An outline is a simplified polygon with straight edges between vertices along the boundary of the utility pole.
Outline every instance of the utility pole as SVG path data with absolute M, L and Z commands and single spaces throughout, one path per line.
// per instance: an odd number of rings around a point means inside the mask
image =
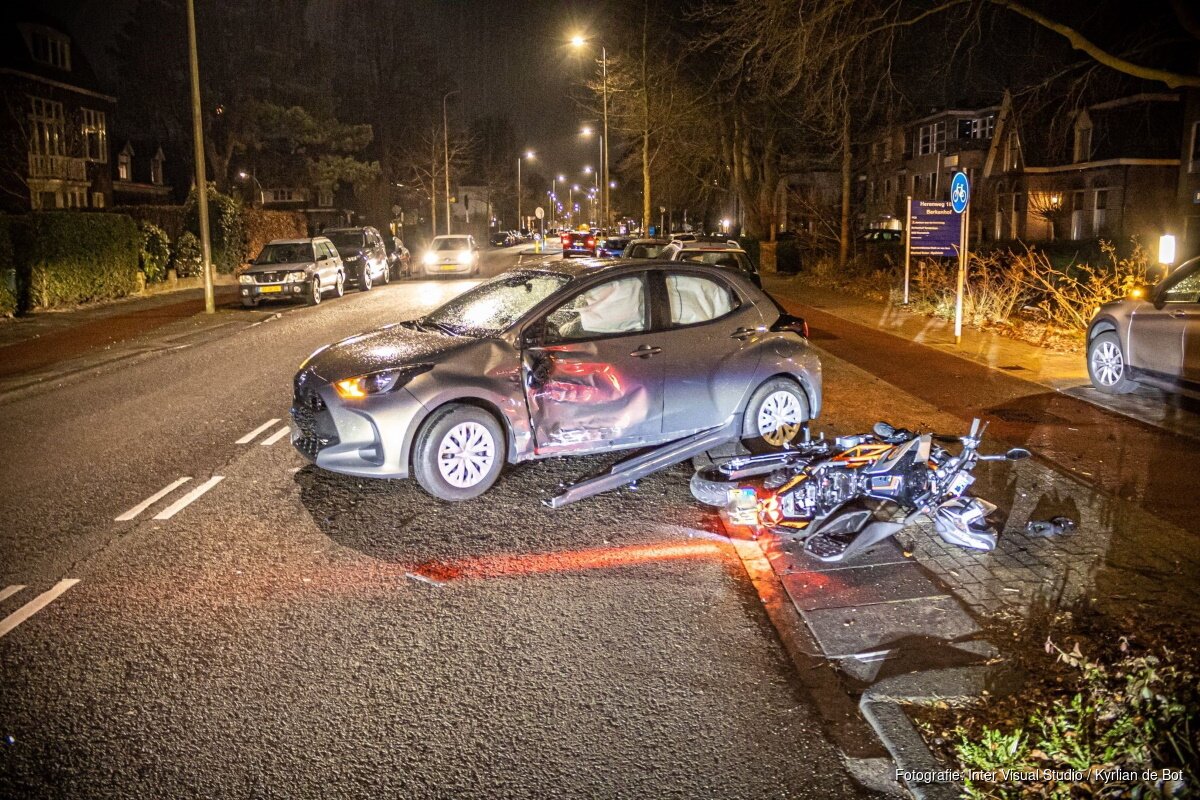
M 607 64 L 606 49 L 602 44 L 602 66 L 603 110 L 602 161 L 603 185 L 602 189 L 604 217 L 603 226 L 607 229 L 610 224 L 609 189 L 608 129 L 607 114 Z
M 457 89 L 446 93 L 443 98 L 443 122 L 444 146 L 445 191 L 446 233 L 451 234 L 450 186 L 448 147 L 447 101 L 451 95 L 459 93 Z
M 205 313 L 215 314 L 215 304 L 207 196 L 207 189 L 201 99 L 199 77 L 197 39 L 195 25 L 194 0 L 187 0 L 186 7 L 188 18 L 189 57 L 194 146 L 195 174 L 203 267 L 205 298 Z

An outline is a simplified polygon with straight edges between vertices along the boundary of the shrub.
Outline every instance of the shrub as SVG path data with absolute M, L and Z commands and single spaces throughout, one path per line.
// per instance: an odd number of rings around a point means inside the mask
M 1043 255 L 1031 252 L 1026 257 L 1035 263 L 1028 273 L 1027 284 L 1041 295 L 1037 305 L 1046 315 L 1049 322 L 1059 328 L 1083 333 L 1098 308 L 1105 303 L 1125 297 L 1133 287 L 1147 282 L 1148 258 L 1143 248 L 1136 241 L 1129 256 L 1121 256 L 1112 243 L 1102 241 L 1100 245 L 1104 258 L 1099 266 L 1079 265 L 1070 270 L 1058 271 L 1051 268 L 1048 259 Z
M 178 278 L 188 278 L 200 275 L 202 271 L 202 249 L 198 238 L 189 231 L 182 234 L 176 242 L 173 257 L 173 264 Z
M 9 317 L 13 316 L 18 309 L 17 296 L 17 274 L 13 247 L 10 230 L 10 217 L 0 215 L 0 316 Z
M 142 222 L 138 226 L 142 237 L 139 263 L 148 283 L 157 282 L 164 279 L 171 254 L 169 239 L 165 231 L 152 223 Z
M 12 218 L 10 225 L 17 272 L 18 302 L 21 306 L 50 307 L 117 298 L 133 293 L 138 289 L 138 258 L 142 239 L 132 218 L 116 214 L 69 211 L 65 212 L 39 212 Z
M 240 200 L 217 191 L 214 185 L 210 185 L 207 193 L 209 217 L 211 256 L 215 269 L 222 273 L 233 273 L 246 259 L 246 229 Z M 188 228 L 194 235 L 199 236 L 199 206 L 194 188 L 189 194 L 185 208 L 185 216 Z
M 246 246 L 244 251 L 247 259 L 257 255 L 265 244 L 273 239 L 294 238 L 305 238 L 307 234 L 307 224 L 302 212 L 269 211 L 255 208 L 243 208 L 242 213 L 244 221 Z

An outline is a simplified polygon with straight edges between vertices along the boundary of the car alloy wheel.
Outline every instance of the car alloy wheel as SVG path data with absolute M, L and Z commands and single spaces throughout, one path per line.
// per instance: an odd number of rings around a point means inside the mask
M 309 303 L 314 306 L 320 304 L 322 297 L 322 290 L 321 290 L 319 278 L 315 276 L 310 281 Z
M 781 447 L 795 438 L 806 419 L 806 415 L 794 393 L 789 391 L 779 390 L 768 395 L 759 408 L 756 421 L 759 434 L 764 441 L 775 447 Z
M 479 484 L 490 471 L 496 459 L 496 444 L 489 430 L 477 422 L 467 421 L 454 426 L 443 437 L 438 448 L 438 468 L 443 480 L 458 489 L 469 489 Z
M 1089 375 L 1095 388 L 1103 392 L 1113 394 L 1124 394 L 1136 390 L 1138 383 L 1128 377 L 1128 370 L 1120 344 L 1115 332 L 1107 331 L 1098 335 L 1089 343 L 1087 361 Z
M 370 291 L 372 287 L 372 282 L 369 263 L 363 267 L 360 282 L 360 291 Z
M 335 297 L 340 297 L 344 296 L 345 289 L 344 284 L 345 279 L 343 272 L 338 272 L 335 284 L 335 289 L 334 293 Z

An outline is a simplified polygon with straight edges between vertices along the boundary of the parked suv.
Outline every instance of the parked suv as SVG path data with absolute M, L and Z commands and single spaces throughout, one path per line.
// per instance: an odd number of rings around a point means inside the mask
M 710 241 L 686 241 L 674 240 L 658 253 L 657 258 L 666 260 L 708 264 L 747 273 L 752 281 L 761 288 L 761 280 L 757 268 L 745 250 L 726 240 Z
M 1154 287 L 1144 287 L 1134 290 L 1128 298 L 1102 305 L 1088 327 L 1087 365 L 1094 387 L 1106 393 L 1119 394 L 1131 392 L 1144 382 L 1168 391 L 1200 397 L 1200 256 L 1185 262 Z
M 243 306 L 253 308 L 262 300 L 281 299 L 303 299 L 313 305 L 319 304 L 324 293 L 332 291 L 337 298 L 344 294 L 345 270 L 342 260 L 333 244 L 328 238 L 322 236 L 308 239 L 280 239 L 269 242 L 239 276 L 239 294 Z
M 376 228 L 367 226 L 350 228 L 328 228 L 323 233 L 336 247 L 344 265 L 347 279 L 362 291 L 369 291 L 377 280 L 386 285 L 390 280 L 390 274 L 388 256 L 381 236 Z

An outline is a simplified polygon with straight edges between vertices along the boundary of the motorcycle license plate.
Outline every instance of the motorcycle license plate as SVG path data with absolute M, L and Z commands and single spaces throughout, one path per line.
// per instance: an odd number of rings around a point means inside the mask
M 283 291 L 281 286 L 274 285 L 272 286 L 261 286 L 259 290 L 261 294 L 262 293 L 277 293 Z
M 754 525 L 758 523 L 757 512 L 757 496 L 753 487 L 741 487 L 729 490 L 727 507 L 730 523 L 737 525 Z
M 950 493 L 956 495 L 966 490 L 974 482 L 974 476 L 964 472 L 959 472 L 953 479 L 949 487 Z

